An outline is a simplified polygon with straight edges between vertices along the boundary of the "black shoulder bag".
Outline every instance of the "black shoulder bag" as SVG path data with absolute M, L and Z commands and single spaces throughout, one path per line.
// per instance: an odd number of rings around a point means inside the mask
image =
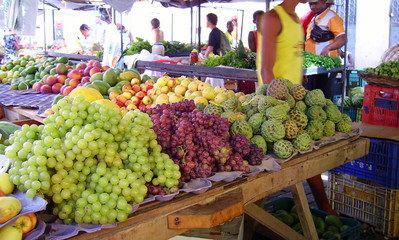
M 311 31 L 310 38 L 316 42 L 325 42 L 335 38 L 334 34 L 331 31 L 322 29 L 316 24 L 315 19 L 312 22 L 312 29 Z

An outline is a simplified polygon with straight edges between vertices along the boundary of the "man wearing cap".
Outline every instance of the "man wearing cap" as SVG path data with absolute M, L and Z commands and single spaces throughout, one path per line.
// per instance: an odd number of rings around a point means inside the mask
M 336 50 L 342 47 L 345 43 L 345 31 L 342 18 L 336 13 L 328 7 L 334 4 L 334 0 L 310 0 L 309 3 L 311 10 L 315 15 L 308 27 L 306 37 L 305 47 L 305 51 L 313 52 L 313 54 L 326 56 L 339 57 L 339 55 Z

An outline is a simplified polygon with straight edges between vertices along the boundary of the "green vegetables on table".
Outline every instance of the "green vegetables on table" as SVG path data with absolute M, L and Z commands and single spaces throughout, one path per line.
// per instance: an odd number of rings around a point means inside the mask
M 304 51 L 306 52 L 303 53 L 304 60 L 303 64 L 303 68 L 321 67 L 325 67 L 326 69 L 330 69 L 336 67 L 340 67 L 342 66 L 341 59 L 337 57 L 325 56 L 319 55 L 315 55 L 309 52 Z
M 138 40 L 132 43 L 131 42 L 131 47 L 125 50 L 124 49 L 123 55 L 131 55 L 138 54 L 144 49 L 145 49 L 150 52 L 152 51 L 152 46 L 148 41 L 138 37 L 135 38 Z
M 187 53 L 191 52 L 193 48 L 191 45 L 183 43 L 178 42 L 174 42 L 164 41 L 164 40 L 160 42 L 163 44 L 165 50 L 165 54 L 167 55 L 170 54 L 183 53 Z
M 256 53 L 254 53 L 250 52 L 243 47 L 242 42 L 240 42 L 240 44 L 238 48 L 233 51 L 230 51 L 226 53 L 226 54 L 222 56 L 210 57 L 205 60 L 204 65 L 207 67 L 215 67 L 220 65 L 246 69 L 251 69 L 255 67 L 256 55 Z

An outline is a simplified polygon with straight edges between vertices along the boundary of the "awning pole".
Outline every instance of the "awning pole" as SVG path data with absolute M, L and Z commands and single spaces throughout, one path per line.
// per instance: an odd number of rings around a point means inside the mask
M 44 40 L 44 54 L 47 55 L 47 51 L 46 36 L 46 28 L 45 24 L 46 24 L 45 14 L 46 16 L 45 11 L 45 0 L 43 0 L 42 4 L 43 6 L 43 24 Z
M 190 44 L 192 47 L 193 43 L 193 14 L 192 1 L 190 1 L 190 5 L 191 21 L 190 36 Z
M 347 50 L 348 32 L 348 28 L 349 22 L 348 24 L 349 19 L 348 15 L 349 9 L 349 2 L 350 1 L 346 0 L 345 9 L 345 35 L 344 54 L 344 67 L 341 78 L 343 82 L 342 92 L 342 96 L 341 98 L 343 103 L 343 99 L 344 99 L 347 82 L 346 79 L 346 74 L 347 56 L 346 58 Z M 344 105 L 345 104 L 341 104 L 341 112 L 343 112 L 343 109 Z
M 123 36 L 122 25 L 123 27 L 122 23 L 123 25 L 122 20 L 122 13 L 120 13 L 120 28 L 121 44 L 121 56 L 123 56 L 123 49 L 124 51 L 123 44 Z M 115 17 L 116 19 L 116 16 Z
M 198 50 L 200 53 L 201 49 L 201 3 L 200 1 L 202 0 L 198 0 Z
M 55 24 L 54 17 L 55 19 L 54 8 L 52 11 L 52 22 L 53 36 L 53 40 L 56 40 L 55 28 Z
M 244 16 L 244 10 L 241 10 L 242 14 L 242 20 L 240 34 L 240 41 L 242 41 L 242 34 L 243 30 Z

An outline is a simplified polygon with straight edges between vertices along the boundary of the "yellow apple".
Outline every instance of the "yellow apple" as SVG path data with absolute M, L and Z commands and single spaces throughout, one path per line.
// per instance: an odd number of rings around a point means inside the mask
M 202 96 L 198 96 L 194 98 L 195 105 L 196 104 L 201 103 L 205 105 L 208 105 L 208 102 L 206 98 Z
M 25 234 L 31 231 L 35 227 L 31 219 L 28 215 L 25 215 L 18 217 L 16 221 L 13 223 L 20 226 L 22 230 L 23 234 Z
M 245 95 L 243 95 L 238 98 L 238 99 L 240 102 L 244 102 L 247 98 L 247 96 Z
M 198 86 L 198 91 L 202 91 L 207 88 L 209 87 L 213 87 L 209 84 L 204 82 L 201 82 Z
M 1 224 L 7 221 L 18 214 L 21 210 L 21 206 L 22 207 L 20 202 L 17 198 L 5 196 L 4 197 L 0 197 L 0 224 Z
M 198 91 L 196 91 L 191 94 L 191 95 L 195 97 L 202 96 L 202 92 Z
M 218 87 L 214 87 L 216 88 L 214 89 L 216 93 L 216 94 L 221 93 L 222 93 L 227 90 L 223 87 L 219 86 Z
M 155 101 L 156 104 L 169 103 L 169 97 L 165 94 L 160 94 Z
M 214 88 L 211 86 L 210 86 L 206 88 L 202 91 L 202 96 L 203 96 L 208 100 L 210 100 L 214 99 L 216 94 L 215 93 Z
M 13 224 L 0 228 L 0 239 L 3 240 L 10 239 L 14 240 L 18 240 L 22 239 L 23 233 L 21 227 L 17 225 Z
M 5 195 L 11 194 L 12 193 L 14 189 L 14 185 L 10 180 L 10 175 L 7 173 L 0 173 L 0 190 L 4 192 Z
M 194 92 L 194 91 L 190 89 L 186 91 L 184 95 L 186 98 L 191 96 Z
M 169 103 L 173 103 L 182 101 L 183 100 L 183 96 L 182 96 L 178 94 L 175 93 L 169 96 Z
M 235 97 L 235 95 L 234 91 L 230 90 L 227 90 L 225 93 L 228 99 L 234 97 Z
M 192 82 L 186 87 L 190 90 L 195 91 L 197 91 L 198 90 L 198 86 L 200 82 L 196 81 Z
M 181 80 L 180 86 L 181 85 L 187 88 L 188 86 L 191 82 L 189 79 L 185 79 Z
M 235 96 L 238 98 L 244 95 L 246 95 L 242 92 L 238 92 L 234 94 L 236 95 Z
M 181 85 L 177 85 L 175 88 L 175 93 L 180 95 L 183 96 L 184 96 L 187 90 L 187 88 L 185 86 Z
M 226 94 L 222 92 L 223 93 L 218 93 L 214 99 L 215 103 L 220 104 L 221 104 L 227 100 L 227 98 Z

